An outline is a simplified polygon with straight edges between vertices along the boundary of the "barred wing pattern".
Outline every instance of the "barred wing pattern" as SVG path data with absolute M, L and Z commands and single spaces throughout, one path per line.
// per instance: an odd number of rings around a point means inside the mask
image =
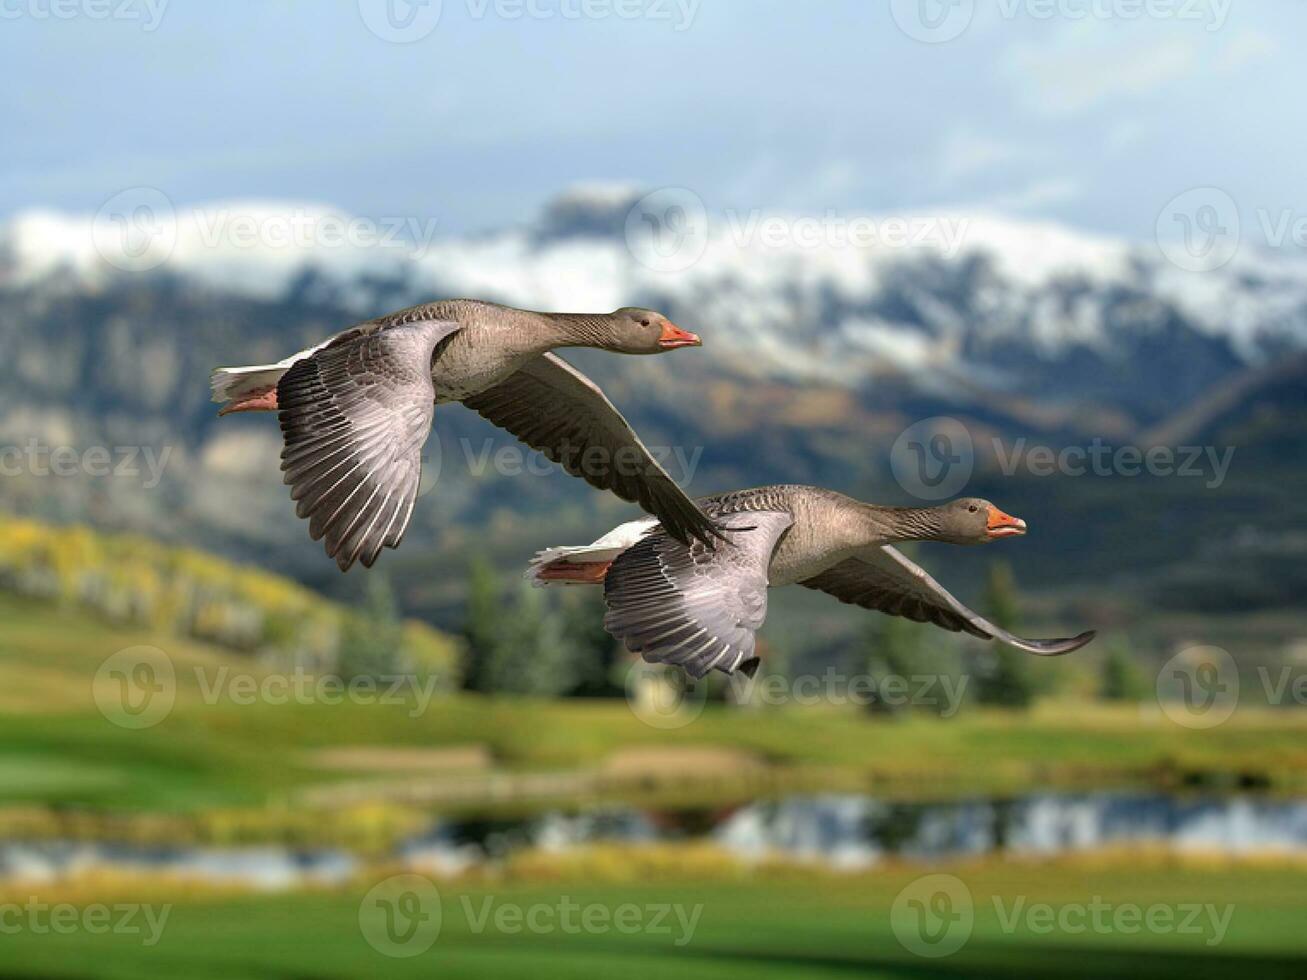
M 924 570 L 892 546 L 883 546 L 856 558 L 847 559 L 824 572 L 798 584 L 828 593 L 842 602 L 924 623 L 928 622 L 954 632 L 964 632 L 988 640 L 992 639 L 1039 656 L 1059 656 L 1081 648 L 1094 638 L 1096 632 L 1088 631 L 1071 638 L 1040 640 L 1019 637 L 988 621 L 962 604 Z
M 409 522 L 416 499 L 421 470 L 421 450 L 431 430 L 435 395 L 431 377 L 431 357 L 438 343 L 459 329 L 458 322 L 442 320 L 396 320 L 371 321 L 345 333 L 292 366 L 278 383 L 279 418 L 284 440 L 281 466 L 299 517 L 309 519 L 312 539 L 325 539 L 326 551 L 344 572 L 357 561 L 370 568 L 383 547 L 398 547 Z
M 533 359 L 501 383 L 464 399 L 464 404 L 598 489 L 612 491 L 622 499 L 638 503 L 646 512 L 656 516 L 671 536 L 682 542 L 696 540 L 712 547 L 721 536 L 714 522 L 696 505 L 657 462 L 626 419 L 593 381 L 558 357 L 548 353 Z
M 606 630 L 647 661 L 678 665 L 699 679 L 715 668 L 729 674 L 740 669 L 751 675 L 757 668 L 754 632 L 764 623 L 767 607 L 768 569 L 774 549 L 794 520 L 789 512 L 760 511 L 721 517 L 721 528 L 734 533 L 713 551 L 698 542 L 686 546 L 657 528 L 617 558 L 606 575 L 604 596 L 608 609 L 604 623 Z

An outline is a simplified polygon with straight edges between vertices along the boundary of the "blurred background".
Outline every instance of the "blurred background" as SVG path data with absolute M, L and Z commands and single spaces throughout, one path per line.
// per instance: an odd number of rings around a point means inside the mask
M 925 0 L 807 5 L 757 0 L 385 0 L 203 4 L 189 0 L 15 0 L 0 8 L 0 352 L 0 971 L 10 976 L 774 976 L 1302 975 L 1307 904 L 1307 503 L 1307 205 L 1297 171 L 1307 140 L 1294 109 L 1307 69 L 1293 47 L 1307 11 L 1288 0 Z M 704 337 L 704 348 L 650 359 L 571 351 L 692 494 L 792 481 L 899 506 L 981 495 L 1030 523 L 1028 537 L 982 549 L 921 546 L 912 555 L 975 609 L 1028 636 L 1100 630 L 1088 649 L 1047 662 L 791 589 L 773 593 L 757 680 L 686 685 L 613 647 L 592 590 L 532 591 L 520 574 L 536 549 L 592 540 L 637 511 L 568 477 L 459 405 L 438 410 L 417 511 L 402 549 L 344 576 L 310 539 L 279 478 L 279 429 L 266 414 L 217 419 L 207 383 L 214 366 L 273 362 L 362 318 L 456 295 L 565 312 L 649 306 Z

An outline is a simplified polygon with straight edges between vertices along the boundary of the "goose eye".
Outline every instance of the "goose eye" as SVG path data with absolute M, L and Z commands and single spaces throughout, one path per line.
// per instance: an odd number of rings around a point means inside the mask
M 975 504 L 969 505 L 968 510 L 969 512 L 973 513 L 977 512 L 978 508 Z
M 647 319 L 643 319 L 640 321 L 641 325 L 646 327 L 650 325 L 650 321 Z

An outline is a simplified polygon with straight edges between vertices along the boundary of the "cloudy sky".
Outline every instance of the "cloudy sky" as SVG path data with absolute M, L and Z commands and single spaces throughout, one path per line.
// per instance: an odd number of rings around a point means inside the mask
M 957 206 L 982 206 L 1133 237 L 1147 236 L 1168 200 L 1194 186 L 1218 186 L 1248 215 L 1259 209 L 1307 214 L 1301 171 L 1307 152 L 1301 93 L 1307 92 L 1307 60 L 1301 57 L 1307 4 L 1286 0 L 901 0 L 800 3 L 784 0 L 408 0 L 228 0 L 0 0 L 0 115 L 6 151 L 0 157 L 0 217 L 34 206 L 91 212 L 125 187 L 156 186 L 180 205 L 232 198 L 323 201 L 365 216 L 422 215 L 453 234 L 526 221 L 561 187 L 589 179 L 692 188 L 713 208 L 893 213 Z

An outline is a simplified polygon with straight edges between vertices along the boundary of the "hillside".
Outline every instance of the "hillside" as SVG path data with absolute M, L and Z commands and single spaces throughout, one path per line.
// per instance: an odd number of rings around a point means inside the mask
M 15 354 L 0 363 L 0 443 L 7 451 L 0 506 L 22 515 L 135 531 L 271 568 L 336 597 L 355 599 L 362 585 L 337 573 L 295 518 L 278 472 L 276 423 L 268 417 L 214 418 L 207 374 L 214 365 L 275 360 L 365 315 L 438 296 L 473 295 L 541 308 L 602 309 L 644 302 L 705 335 L 705 348 L 656 358 L 620 358 L 586 350 L 568 355 L 600 381 L 650 445 L 667 450 L 671 474 L 696 493 L 784 480 L 818 483 L 891 504 L 916 500 L 899 434 L 919 420 L 948 415 L 967 427 L 975 463 L 958 491 L 988 496 L 1029 521 L 1033 533 L 1007 550 L 1027 589 L 1096 590 L 1151 604 L 1204 610 L 1223 577 L 1229 593 L 1271 609 L 1289 604 L 1307 583 L 1303 543 L 1278 531 L 1303 523 L 1307 510 L 1290 488 L 1299 477 L 1307 330 L 1307 270 L 1284 257 L 1246 258 L 1201 277 L 1173 268 L 1155 248 L 989 215 L 932 216 L 958 233 L 909 247 L 767 244 L 746 233 L 740 216 L 710 215 L 702 256 L 675 273 L 651 270 L 625 230 L 639 194 L 614 189 L 563 194 L 528 226 L 398 248 L 242 245 L 212 235 L 214 216 L 272 222 L 289 206 L 238 202 L 178 215 L 168 260 L 145 272 L 122 271 L 103 261 L 86 218 L 48 213 L 20 215 L 0 232 L 0 344 Z M 469 554 L 485 551 L 504 569 L 518 568 L 536 547 L 591 538 L 634 511 L 555 472 L 542 476 L 509 439 L 457 405 L 438 412 L 422 494 L 403 550 L 383 557 L 406 609 L 454 627 Z M 1175 446 L 1170 473 L 1038 474 L 1023 453 L 1084 452 L 1098 444 L 1109 450 Z M 993 554 L 949 552 L 946 581 L 966 595 Z M 49 453 L 68 446 L 79 461 L 64 477 L 50 474 Z M 89 449 L 105 452 L 111 465 L 90 466 Z M 823 617 L 848 623 L 845 611 L 830 609 Z M 1194 448 L 1192 473 L 1176 472 Z

